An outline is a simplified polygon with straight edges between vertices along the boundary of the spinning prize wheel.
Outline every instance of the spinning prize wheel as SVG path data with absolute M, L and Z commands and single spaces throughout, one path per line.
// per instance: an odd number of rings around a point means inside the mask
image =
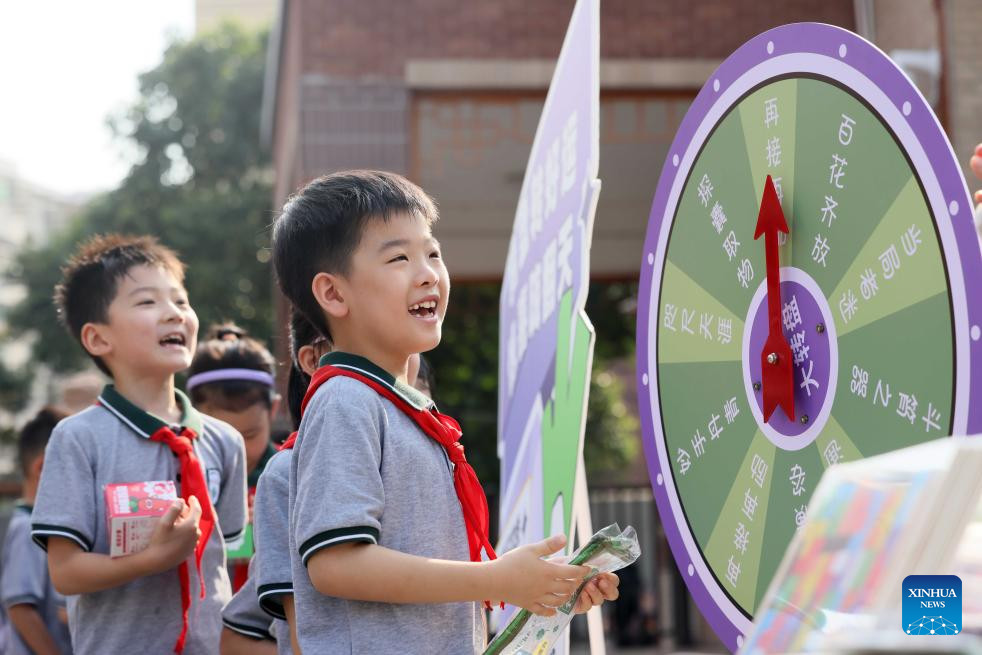
M 655 194 L 643 255 L 638 317 L 638 383 L 646 458 L 660 514 L 677 563 L 698 605 L 728 647 L 737 649 L 794 533 L 806 515 L 809 499 L 825 467 L 947 435 L 982 431 L 982 263 L 968 193 L 956 159 L 932 111 L 908 78 L 879 50 L 853 33 L 824 24 L 794 24 L 771 30 L 747 42 L 720 66 L 694 101 L 671 147 Z

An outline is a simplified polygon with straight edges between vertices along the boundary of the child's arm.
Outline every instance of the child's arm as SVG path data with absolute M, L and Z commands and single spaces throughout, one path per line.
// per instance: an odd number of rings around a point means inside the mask
M 183 500 L 176 501 L 159 520 L 148 547 L 144 550 L 124 557 L 112 558 L 105 554 L 87 552 L 71 539 L 54 536 L 48 537 L 48 566 L 53 586 L 64 595 L 71 595 L 96 592 L 123 585 L 139 578 L 169 570 L 188 558 L 192 554 L 200 532 L 198 527 L 201 511 L 197 498 L 192 496 L 189 507 Z
M 17 604 L 7 608 L 8 616 L 19 636 L 26 644 L 30 651 L 38 655 L 58 655 L 59 649 L 35 606 L 28 604 Z
M 290 638 L 291 648 L 293 655 L 301 655 L 301 650 L 299 646 L 299 642 L 297 636 L 294 600 L 293 594 L 284 595 L 282 599 L 285 614 L 286 614 L 290 632 Z
M 220 639 L 220 655 L 276 655 L 277 649 L 275 642 L 262 639 L 251 638 L 223 626 Z
M 344 543 L 315 552 L 308 561 L 307 571 L 313 585 L 320 593 L 355 600 L 395 603 L 439 603 L 490 600 L 508 602 L 543 616 L 551 616 L 576 590 L 581 580 L 589 571 L 588 567 L 553 563 L 540 559 L 555 552 L 565 544 L 565 536 L 558 535 L 537 543 L 514 549 L 496 560 L 476 563 L 430 559 L 407 554 L 372 544 Z

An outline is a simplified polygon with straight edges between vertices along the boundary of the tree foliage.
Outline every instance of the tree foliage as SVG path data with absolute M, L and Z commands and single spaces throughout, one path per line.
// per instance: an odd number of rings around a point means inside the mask
M 272 308 L 267 245 L 271 188 L 267 154 L 259 146 L 259 123 L 266 35 L 246 32 L 229 24 L 217 31 L 186 42 L 170 44 L 159 67 L 139 76 L 139 98 L 127 111 L 109 119 L 119 143 L 137 159 L 118 188 L 93 198 L 70 224 L 45 245 L 22 251 L 5 275 L 8 281 L 26 286 L 28 296 L 7 315 L 12 336 L 35 334 L 32 361 L 47 363 L 60 372 L 78 368 L 87 361 L 83 353 L 58 324 L 51 297 L 63 263 L 82 238 L 95 233 L 112 232 L 155 235 L 177 251 L 188 266 L 187 289 L 202 324 L 223 319 L 236 320 L 261 339 L 270 336 Z

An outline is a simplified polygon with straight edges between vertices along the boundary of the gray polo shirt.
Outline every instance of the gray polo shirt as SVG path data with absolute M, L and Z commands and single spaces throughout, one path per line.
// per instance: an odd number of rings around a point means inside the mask
M 108 555 L 109 545 L 103 488 L 105 484 L 179 479 L 180 464 L 167 445 L 149 440 L 149 436 L 166 423 L 137 407 L 108 385 L 100 396 L 98 404 L 58 423 L 49 442 L 32 519 L 32 537 L 44 548 L 51 535 L 72 540 L 84 550 Z M 189 655 L 218 653 L 221 625 L 221 609 L 231 598 L 223 541 L 234 540 L 243 530 L 246 519 L 246 481 L 244 444 L 240 435 L 228 424 L 195 412 L 186 396 L 178 391 L 177 396 L 183 411 L 181 424 L 199 434 L 193 445 L 203 468 L 217 519 L 200 563 L 206 591 L 205 600 L 199 597 L 200 584 L 193 557 L 189 557 L 191 601 L 185 653 Z M 109 590 L 68 597 L 68 610 L 73 644 L 78 652 L 130 652 L 136 645 L 142 653 L 170 653 L 182 627 L 180 578 L 176 568 L 142 578 Z
M 259 604 L 269 615 L 276 618 L 276 634 L 279 654 L 291 653 L 289 629 L 283 607 L 283 595 L 293 595 L 293 587 L 289 543 L 289 475 L 292 450 L 277 453 L 268 461 L 257 487 L 253 506 L 256 554 L 254 558 L 257 596 Z
M 31 542 L 31 506 L 18 503 L 9 522 L 2 552 L 2 575 L 0 579 L 0 601 L 5 609 L 22 604 L 33 605 L 62 653 L 72 653 L 68 626 L 58 618 L 58 609 L 65 606 L 65 598 L 55 590 L 51 582 L 45 554 Z M 7 655 L 30 655 L 32 652 L 11 625 L 7 648 L 3 652 Z
M 453 485 L 451 465 L 442 446 L 422 432 L 408 416 L 366 384 L 350 378 L 336 377 L 321 385 L 305 410 L 291 461 L 290 484 L 290 549 L 299 644 L 303 652 L 338 653 L 472 654 L 484 647 L 485 635 L 482 612 L 477 603 L 405 604 L 352 601 L 320 594 L 311 584 L 306 566 L 309 559 L 323 549 L 350 542 L 372 543 L 420 557 L 469 561 L 469 549 L 461 507 Z M 320 363 L 346 367 L 383 383 L 418 409 L 432 407 L 429 400 L 364 358 L 336 352 L 323 357 Z
M 243 586 L 234 594 L 232 598 L 222 611 L 222 623 L 226 628 L 253 639 L 275 641 L 272 628 L 273 619 L 260 607 L 257 596 L 255 569 L 256 562 L 255 557 L 248 564 L 249 575 Z M 289 634 L 286 639 L 289 643 Z

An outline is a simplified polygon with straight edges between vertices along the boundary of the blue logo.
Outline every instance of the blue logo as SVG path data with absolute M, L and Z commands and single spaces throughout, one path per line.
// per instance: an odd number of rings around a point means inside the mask
M 909 575 L 902 582 L 902 626 L 905 633 L 911 635 L 954 635 L 960 632 L 962 625 L 962 583 L 959 577 L 952 575 Z

